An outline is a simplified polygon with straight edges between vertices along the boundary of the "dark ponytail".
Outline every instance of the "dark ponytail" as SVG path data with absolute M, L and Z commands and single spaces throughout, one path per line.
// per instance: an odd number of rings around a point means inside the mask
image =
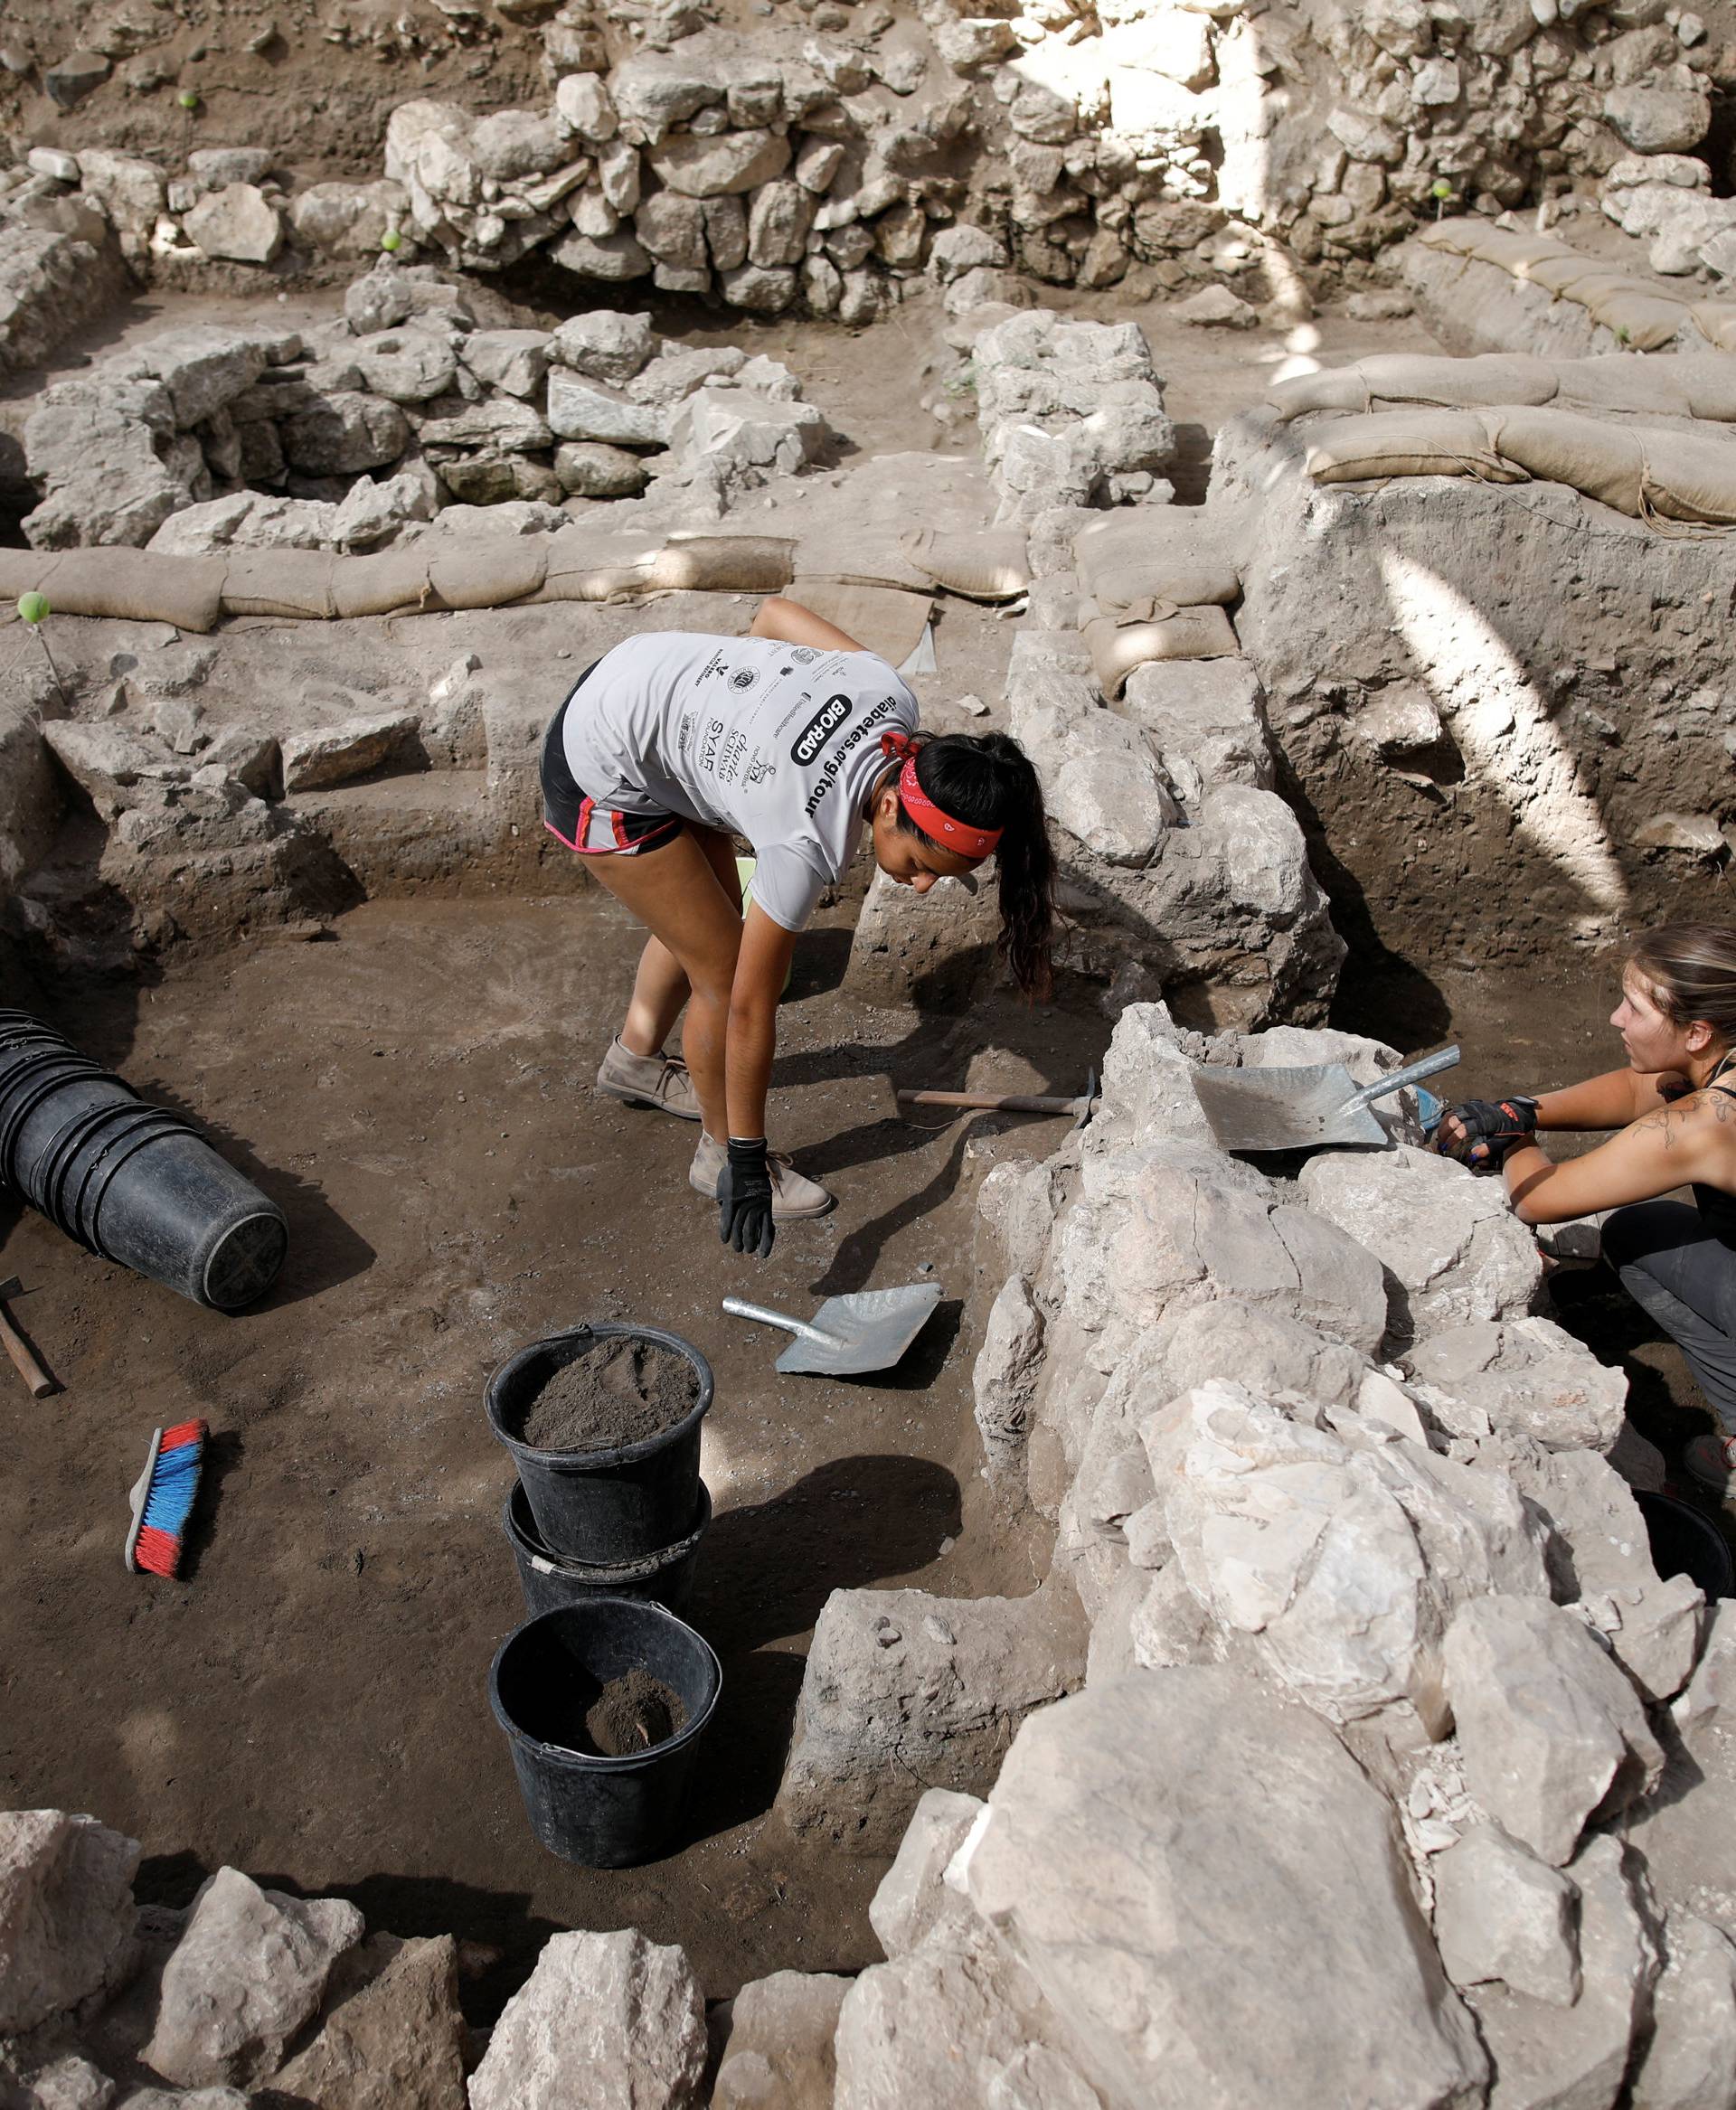
M 1021 992 L 1031 999 L 1051 994 L 1054 877 L 1042 788 L 1033 767 L 1019 743 L 1004 733 L 917 735 L 916 772 L 920 789 L 945 813 L 975 828 L 1004 830 L 996 852 L 999 880 L 1000 945 Z M 934 841 L 911 819 L 900 800 L 898 830 L 931 844 Z

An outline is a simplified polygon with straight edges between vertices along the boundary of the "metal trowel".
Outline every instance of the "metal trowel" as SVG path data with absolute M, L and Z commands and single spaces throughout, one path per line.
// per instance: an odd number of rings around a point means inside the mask
M 1390 1139 L 1371 1110 L 1372 1103 L 1458 1064 L 1461 1050 L 1454 1044 L 1359 1088 L 1343 1064 L 1237 1069 L 1197 1067 L 1191 1072 L 1194 1090 L 1219 1146 L 1228 1153 L 1256 1154 L 1335 1147 L 1384 1147 Z
M 781 1372 L 849 1375 L 891 1367 L 901 1359 L 944 1295 L 938 1282 L 905 1287 L 863 1291 L 830 1297 L 824 1302 L 810 1323 L 733 1296 L 722 1299 L 722 1308 L 732 1314 L 788 1330 L 796 1337 L 778 1357 L 775 1367 Z

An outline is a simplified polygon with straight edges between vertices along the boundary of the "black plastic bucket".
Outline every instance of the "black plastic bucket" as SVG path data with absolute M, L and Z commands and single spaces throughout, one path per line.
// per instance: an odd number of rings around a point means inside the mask
M 1684 1574 L 1701 1587 L 1708 1600 L 1736 1597 L 1736 1564 L 1728 1543 L 1715 1523 L 1700 1511 L 1683 1500 L 1662 1493 L 1637 1490 L 1634 1496 L 1646 1528 L 1653 1564 L 1663 1579 Z
M 528 1345 L 511 1357 L 490 1379 L 484 1401 L 493 1432 L 514 1457 L 539 1536 L 557 1557 L 600 1565 L 636 1561 L 661 1551 L 690 1531 L 698 1506 L 701 1424 L 713 1399 L 713 1378 L 708 1361 L 693 1345 L 674 1333 L 644 1324 L 599 1323 L 580 1326 Z M 678 1352 L 693 1365 L 700 1382 L 696 1404 L 681 1422 L 652 1437 L 615 1450 L 538 1451 L 516 1437 L 530 1405 L 551 1377 L 599 1340 L 637 1339 Z
M 691 1596 L 703 1537 L 712 1518 L 709 1490 L 700 1481 L 698 1514 L 688 1535 L 658 1552 L 627 1563 L 596 1564 L 562 1558 L 551 1550 L 538 1532 L 523 1486 L 515 1484 L 503 1508 L 503 1530 L 513 1551 L 528 1614 L 533 1618 L 546 1611 L 585 1603 L 602 1594 L 656 1602 L 679 1614 Z
M 276 1277 L 287 1251 L 288 1228 L 281 1210 L 222 1158 L 184 1117 L 142 1100 L 123 1079 L 85 1057 L 56 1032 L 18 1012 L 0 1012 L 0 1184 L 14 1188 L 72 1239 L 203 1305 L 229 1312 L 255 1301 Z
M 640 1599 L 606 1597 L 543 1613 L 520 1627 L 501 1645 L 491 1665 L 487 1688 L 494 1715 L 507 1738 L 531 1828 L 541 1844 L 564 1860 L 590 1867 L 623 1867 L 654 1858 L 673 1834 L 700 1744 L 721 1692 L 722 1671 L 712 1649 L 693 1629 L 660 1605 Z M 561 1741 L 608 1681 L 636 1668 L 648 1671 L 680 1695 L 688 1719 L 679 1734 L 635 1756 L 591 1757 Z

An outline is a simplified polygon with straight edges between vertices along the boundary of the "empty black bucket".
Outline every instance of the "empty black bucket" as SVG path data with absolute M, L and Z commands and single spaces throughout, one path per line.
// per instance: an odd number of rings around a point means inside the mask
M 1701 1588 L 1709 1600 L 1736 1596 L 1736 1565 L 1729 1545 L 1717 1525 L 1699 1510 L 1678 1498 L 1659 1492 L 1635 1491 L 1635 1498 L 1646 1528 L 1653 1564 L 1662 1578 L 1685 1574 Z
M 258 1298 L 276 1277 L 287 1251 L 288 1226 L 279 1208 L 213 1151 L 186 1119 L 141 1100 L 123 1079 L 83 1056 L 60 1035 L 20 1012 L 0 1012 L 0 1182 L 20 1192 L 64 1232 L 101 1255 L 217 1310 L 236 1310 Z
M 527 1610 L 533 1618 L 546 1611 L 588 1602 L 603 1594 L 655 1601 L 679 1614 L 691 1596 L 703 1537 L 712 1516 L 709 1493 L 702 1479 L 699 1488 L 699 1511 L 691 1531 L 668 1548 L 636 1561 L 599 1565 L 562 1558 L 549 1549 L 538 1531 L 522 1485 L 515 1484 L 503 1508 L 503 1530 L 512 1548 Z
M 717 1701 L 722 1678 L 716 1655 L 700 1634 L 660 1605 L 639 1599 L 599 1597 L 590 1603 L 548 1611 L 521 1626 L 501 1645 L 490 1669 L 488 1689 L 494 1716 L 508 1738 L 518 1783 L 533 1833 L 543 1847 L 565 1860 L 590 1867 L 623 1867 L 653 1858 L 673 1834 L 700 1744 Z M 687 1717 L 679 1733 L 633 1756 L 609 1758 L 573 1748 L 586 1713 L 608 1682 L 636 1669 L 646 1670 L 679 1695 Z
M 600 1565 L 636 1561 L 661 1551 L 691 1531 L 698 1505 L 701 1423 L 713 1399 L 713 1377 L 709 1364 L 696 1347 L 672 1333 L 646 1325 L 600 1323 L 578 1327 L 522 1348 L 495 1372 L 486 1390 L 486 1407 L 493 1432 L 513 1455 L 540 1537 L 557 1557 Z M 543 1452 L 518 1440 L 530 1406 L 551 1377 L 599 1340 L 637 1339 L 676 1352 L 691 1363 L 699 1380 L 697 1402 L 680 1422 L 649 1438 L 615 1449 Z

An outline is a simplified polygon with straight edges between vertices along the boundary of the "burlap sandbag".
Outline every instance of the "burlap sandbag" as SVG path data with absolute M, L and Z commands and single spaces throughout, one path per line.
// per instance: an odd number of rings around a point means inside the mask
M 1234 599 L 1241 589 L 1229 529 L 1201 508 L 1162 505 L 1116 508 L 1079 532 L 1071 543 L 1074 564 L 1083 591 L 1095 598 L 1114 581 L 1116 590 L 1125 592 L 1130 572 L 1138 574 L 1138 590 L 1159 594 L 1173 601 Z M 1226 593 L 1215 590 L 1193 594 L 1172 590 L 1165 581 L 1184 584 L 1188 577 L 1203 573 L 1221 585 L 1233 580 Z
M 1496 266 L 1516 278 L 1533 279 L 1538 269 L 1562 257 L 1587 263 L 1564 245 L 1546 236 L 1512 232 L 1486 225 L 1470 244 L 1467 252 L 1479 261 Z
M 428 557 L 414 546 L 339 559 L 335 566 L 332 583 L 335 614 L 343 618 L 428 609 L 437 604 L 429 580 Z
M 1551 363 L 1540 358 L 1514 354 L 1485 354 L 1463 358 L 1412 354 L 1385 354 L 1366 358 L 1347 368 L 1301 377 L 1277 385 L 1268 396 L 1286 419 L 1304 410 L 1328 408 L 1366 412 L 1384 406 L 1411 404 L 1464 408 L 1506 404 L 1548 403 L 1556 392 L 1557 382 Z
M 1642 429 L 1613 423 L 1563 410 L 1523 409 L 1488 413 L 1489 435 L 1505 457 L 1517 464 L 1537 480 L 1565 484 L 1635 518 L 1639 516 L 1644 468 Z
M 946 532 L 925 527 L 910 531 L 901 541 L 901 552 L 938 587 L 967 598 L 992 603 L 1016 598 L 1030 589 L 1031 578 L 1025 537 L 1015 528 L 1003 528 L 975 532 Z
M 932 609 L 932 596 L 878 587 L 798 578 L 788 585 L 788 597 L 850 636 L 863 648 L 878 654 L 897 669 L 921 643 Z
M 1736 390 L 1736 363 L 1712 359 L 1644 358 L 1623 352 L 1554 363 L 1559 385 L 1554 407 L 1566 410 L 1586 410 L 1622 414 L 1694 416 L 1694 368 L 1731 368 L 1732 386 Z M 1707 400 L 1716 400 L 1719 392 L 1714 377 L 1703 376 Z
M 1118 619 L 1152 619 L 1152 603 L 1162 602 L 1172 608 L 1192 605 L 1225 605 L 1239 598 L 1241 591 L 1240 573 L 1228 561 L 1203 554 L 1191 565 L 1176 560 L 1155 565 L 1147 563 L 1124 564 L 1096 573 L 1089 591 L 1102 611 Z
M 54 610 L 67 615 L 167 622 L 193 633 L 211 631 L 221 615 L 224 564 L 222 559 L 172 556 L 125 547 L 104 546 L 54 552 L 0 549 L 0 598 L 9 603 L 26 592 L 42 591 Z
M 1710 444 L 1689 429 L 1664 429 L 1643 433 L 1646 479 L 1642 495 L 1644 516 L 1655 525 L 1675 523 L 1725 530 L 1736 524 L 1736 441 L 1727 438 Z
M 1656 351 L 1672 343 L 1688 316 L 1688 303 L 1666 296 L 1640 280 L 1628 280 L 1624 286 L 1599 292 L 1582 302 L 1593 320 L 1609 330 L 1624 344 L 1640 351 Z
M 226 572 L 222 588 L 222 608 L 229 615 L 256 615 L 307 619 L 328 619 L 336 614 L 332 574 L 338 560 L 328 551 L 284 549 L 238 551 L 224 559 Z
M 1470 256 L 1474 244 L 1485 229 L 1481 221 L 1458 216 L 1427 224 L 1419 231 L 1417 239 L 1427 247 L 1459 256 Z
M 637 598 L 649 591 L 651 568 L 663 546 L 663 536 L 646 532 L 598 534 L 568 528 L 550 538 L 543 584 L 529 598 L 540 601 L 599 602 Z
M 550 538 L 540 535 L 519 536 L 492 535 L 461 541 L 429 540 L 418 548 L 426 560 L 431 596 L 448 608 L 459 609 L 505 606 L 534 593 L 543 583 L 548 562 Z
M 1121 626 L 1106 615 L 1088 618 L 1081 626 L 1100 688 L 1107 698 L 1119 698 L 1128 675 L 1138 666 L 1157 661 L 1196 660 L 1237 655 L 1240 648 L 1228 617 L 1219 606 L 1179 608 L 1165 620 Z
M 1493 446 L 1484 419 L 1492 413 L 1418 408 L 1344 419 L 1323 428 L 1313 437 L 1307 457 L 1307 473 L 1318 483 L 1335 483 L 1398 476 L 1469 476 L 1487 482 L 1508 483 L 1524 480 L 1524 473 Z
M 1736 303 L 1714 300 L 1692 303 L 1689 313 L 1700 334 L 1711 344 L 1726 352 L 1736 352 Z
M 1571 251 L 1565 251 L 1529 265 L 1524 275 L 1526 281 L 1559 297 L 1580 300 L 1582 294 L 1623 287 L 1631 283 L 1632 275 L 1615 264 Z
M 673 535 L 650 566 L 649 578 L 653 589 L 776 593 L 790 583 L 795 544 L 791 539 L 761 535 Z
M 825 579 L 835 583 L 869 585 L 921 593 L 932 592 L 934 583 L 927 571 L 911 563 L 901 550 L 899 530 L 878 525 L 866 528 L 830 524 L 799 537 L 793 557 L 793 575 L 807 579 Z

